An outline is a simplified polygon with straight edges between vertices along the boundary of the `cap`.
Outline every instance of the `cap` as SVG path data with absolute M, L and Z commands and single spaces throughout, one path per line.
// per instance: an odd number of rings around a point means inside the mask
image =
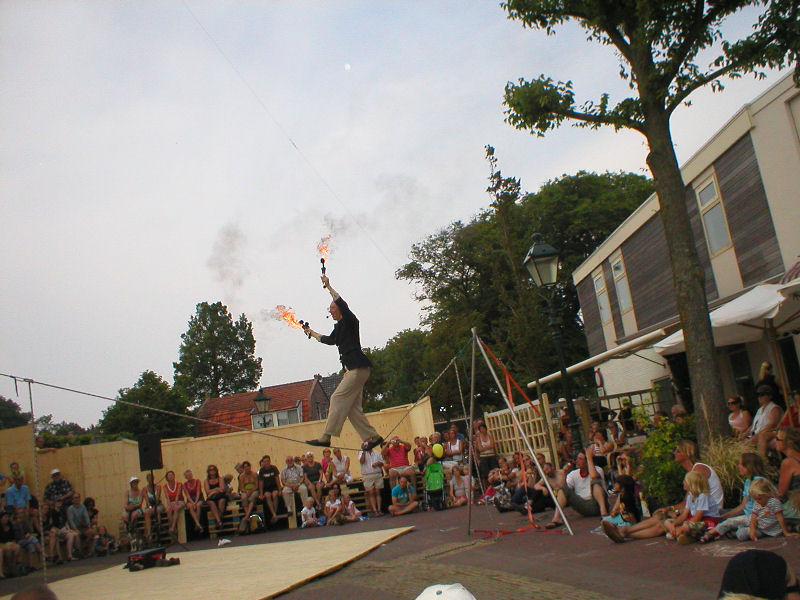
M 61 472 L 60 471 L 58 468 L 55 468 L 51 470 L 50 474 L 51 476 L 56 474 Z
M 766 385 L 760 385 L 757 389 L 757 395 L 759 396 L 766 395 L 773 396 L 773 390 L 770 386 Z
M 135 476 L 133 476 L 129 479 L 129 483 L 132 483 L 134 481 L 138 481 L 140 480 L 139 477 Z

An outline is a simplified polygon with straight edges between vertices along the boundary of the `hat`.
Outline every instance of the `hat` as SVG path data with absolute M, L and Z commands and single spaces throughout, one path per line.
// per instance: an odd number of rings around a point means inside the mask
M 140 480 L 139 477 L 135 476 L 132 476 L 129 480 L 129 484 L 135 481 L 139 481 Z
M 50 474 L 51 476 L 56 474 L 60 473 L 60 470 L 57 468 L 55 468 L 51 470 Z
M 773 396 L 773 389 L 768 385 L 760 385 L 757 389 L 757 395 L 759 396 L 766 395 Z

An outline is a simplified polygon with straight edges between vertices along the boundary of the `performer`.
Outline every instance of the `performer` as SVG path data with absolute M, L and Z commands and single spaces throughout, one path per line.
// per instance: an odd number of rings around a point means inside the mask
M 324 275 L 320 279 L 333 298 L 329 308 L 329 313 L 336 323 L 330 335 L 322 335 L 310 329 L 307 323 L 303 326 L 303 331 L 320 342 L 329 345 L 336 345 L 339 351 L 340 360 L 345 370 L 345 375 L 331 397 L 328 417 L 323 434 L 317 439 L 309 440 L 305 443 L 314 446 L 330 447 L 331 436 L 339 436 L 345 420 L 349 418 L 351 423 L 363 441 L 362 449 L 369 450 L 383 442 L 382 438 L 370 424 L 364 414 L 362 406 L 363 396 L 363 388 L 370 374 L 371 362 L 363 352 L 360 343 L 359 322 L 344 300 L 331 286 L 328 277 Z

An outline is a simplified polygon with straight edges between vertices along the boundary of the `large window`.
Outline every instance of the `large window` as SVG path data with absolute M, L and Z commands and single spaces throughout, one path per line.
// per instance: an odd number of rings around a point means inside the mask
M 624 313 L 632 308 L 632 301 L 624 264 L 621 256 L 611 260 L 611 268 L 614 280 L 619 306 L 620 312 Z
M 276 411 L 272 414 L 275 414 L 277 418 L 277 425 L 280 426 L 290 424 L 299 423 L 298 409 L 289 409 L 291 410 Z
M 730 246 L 731 242 L 723 206 L 713 177 L 703 182 L 696 190 L 700 211 L 709 251 L 712 257 Z
M 299 408 L 285 410 L 273 411 L 266 413 L 260 413 L 255 415 L 251 415 L 252 429 L 262 429 L 290 424 L 299 423 L 300 421 Z
M 594 277 L 594 284 L 599 310 L 601 323 L 608 323 L 612 317 L 610 308 L 610 304 L 602 272 Z

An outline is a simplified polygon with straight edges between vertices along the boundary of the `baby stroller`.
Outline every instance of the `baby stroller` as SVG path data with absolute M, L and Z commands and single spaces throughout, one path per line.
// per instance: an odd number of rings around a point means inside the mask
M 444 490 L 444 476 L 441 462 L 436 461 L 426 466 L 424 472 L 425 494 L 425 504 L 428 510 L 432 508 L 438 511 L 446 508 L 446 504 Z

